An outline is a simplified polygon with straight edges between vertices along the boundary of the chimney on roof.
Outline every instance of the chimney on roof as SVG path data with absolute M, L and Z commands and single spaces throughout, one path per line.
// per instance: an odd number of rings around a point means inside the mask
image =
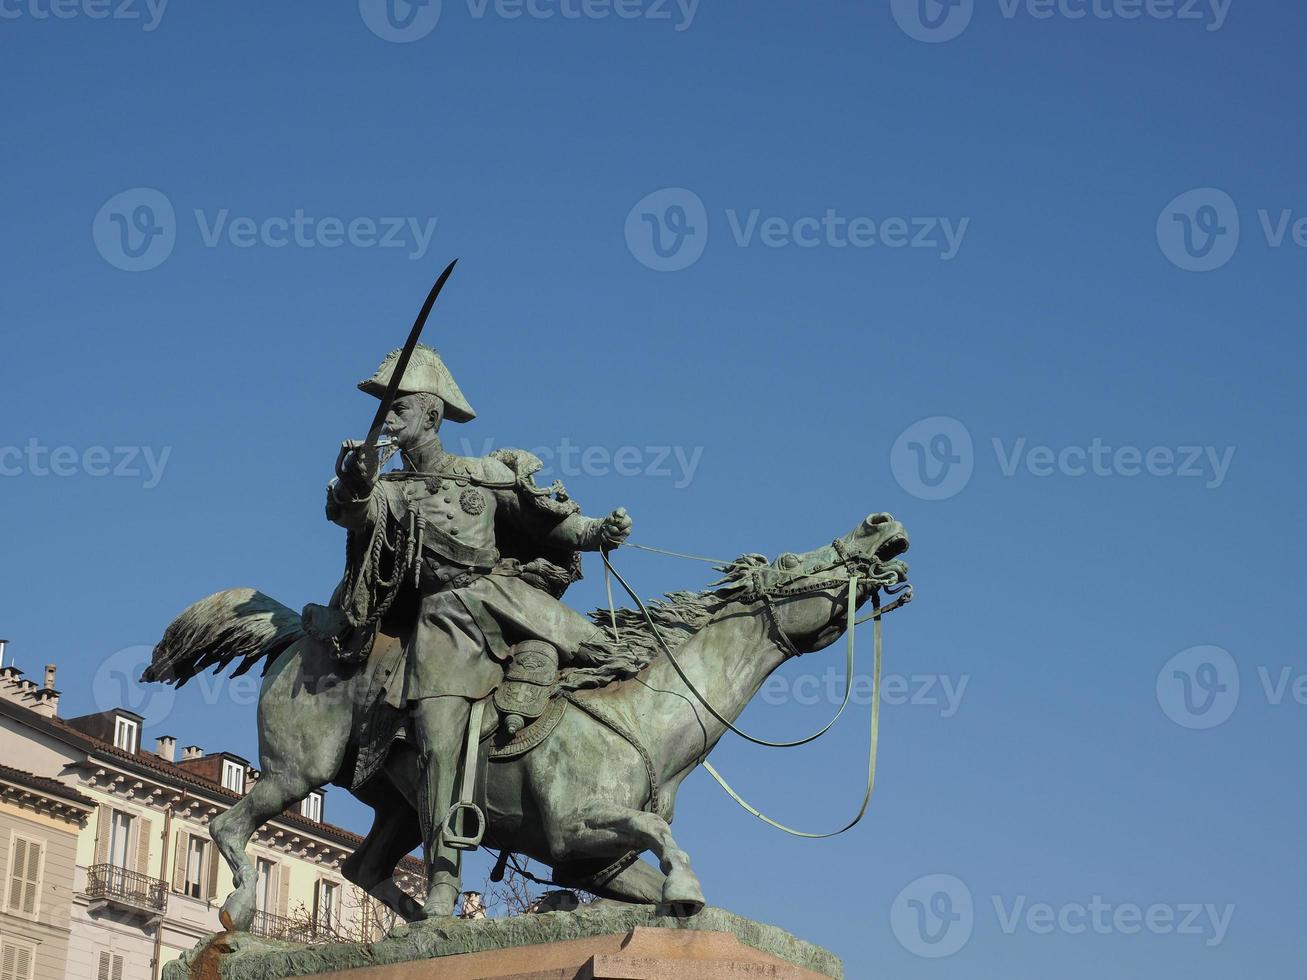
M 55 688 L 56 666 L 48 663 L 45 668 L 43 686 L 32 694 L 33 703 L 30 707 L 45 718 L 53 718 L 57 716 L 60 694 Z
M 6 666 L 5 662 L 5 654 L 7 650 L 7 646 L 10 641 L 6 639 L 0 639 L 0 668 Z
M 182 761 L 189 761 L 202 758 L 204 754 L 203 750 L 198 745 L 191 745 L 183 748 L 182 757 Z
M 155 752 L 157 756 L 165 761 L 174 762 L 175 758 L 176 741 L 175 737 L 168 735 L 163 735 L 156 738 L 156 747 Z

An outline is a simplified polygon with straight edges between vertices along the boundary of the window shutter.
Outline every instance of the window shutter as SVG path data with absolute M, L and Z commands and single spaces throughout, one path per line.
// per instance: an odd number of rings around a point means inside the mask
M 36 915 L 38 904 L 38 895 L 42 865 L 42 846 L 36 842 L 28 841 L 26 849 L 27 853 L 27 864 L 21 908 L 24 914 Z
M 17 911 L 21 909 L 26 876 L 27 856 L 27 842 L 20 838 L 15 838 L 12 852 L 13 856 L 13 864 L 10 870 L 10 883 L 7 907 L 11 911 Z
M 98 963 L 97 980 L 111 980 L 111 963 L 112 957 L 110 953 L 102 950 L 99 954 Z
M 30 980 L 32 965 L 32 949 L 7 943 L 0 947 L 0 980 Z
M 290 868 L 287 864 L 278 863 L 278 880 L 279 894 L 278 901 L 279 909 L 278 914 L 284 917 L 288 915 L 289 909 Z
M 108 858 L 111 836 L 111 828 L 113 809 L 101 803 L 98 807 L 94 865 L 102 865 L 108 863 Z
M 206 847 L 208 862 L 207 874 L 204 884 L 204 898 L 210 902 L 218 893 L 219 855 L 216 842 L 207 842 Z
M 112 971 L 111 980 L 122 980 L 124 961 L 123 956 L 115 954 L 112 958 Z
M 152 821 L 145 816 L 137 817 L 138 831 L 135 859 L 135 869 L 140 875 L 149 875 L 149 863 L 150 841 L 152 826 Z
M 172 887 L 174 891 L 179 892 L 185 891 L 185 878 L 189 853 L 189 834 L 184 831 L 177 831 L 175 835 L 174 864 L 172 880 Z

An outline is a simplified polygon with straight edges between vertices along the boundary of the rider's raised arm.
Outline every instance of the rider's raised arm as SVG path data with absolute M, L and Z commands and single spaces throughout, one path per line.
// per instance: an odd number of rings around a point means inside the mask
M 337 478 L 327 488 L 326 516 L 332 522 L 349 530 L 360 530 L 368 526 L 373 518 L 373 501 L 379 469 L 379 462 L 375 450 L 353 448 L 347 442 L 342 448 L 337 465 Z

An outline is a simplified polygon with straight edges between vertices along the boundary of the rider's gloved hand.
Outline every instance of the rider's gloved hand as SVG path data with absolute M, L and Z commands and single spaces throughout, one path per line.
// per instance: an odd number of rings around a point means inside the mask
M 629 537 L 634 523 L 625 508 L 620 507 L 601 520 L 599 530 L 601 546 L 605 548 L 614 548 L 625 542 Z

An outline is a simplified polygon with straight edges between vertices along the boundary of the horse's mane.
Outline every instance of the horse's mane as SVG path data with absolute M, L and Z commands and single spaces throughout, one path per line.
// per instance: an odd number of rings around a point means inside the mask
M 662 646 L 639 609 L 620 607 L 612 611 L 605 607 L 591 612 L 590 617 L 601 630 L 600 634 L 583 645 L 576 655 L 577 666 L 564 670 L 560 682 L 562 689 L 569 691 L 602 687 L 615 681 L 635 676 L 663 655 Z M 645 604 L 650 617 L 663 641 L 674 653 L 711 620 L 749 584 L 749 570 L 767 562 L 762 555 L 750 554 L 715 568 L 724 576 L 704 591 L 676 591 Z M 617 625 L 616 638 L 613 629 L 614 611 Z

